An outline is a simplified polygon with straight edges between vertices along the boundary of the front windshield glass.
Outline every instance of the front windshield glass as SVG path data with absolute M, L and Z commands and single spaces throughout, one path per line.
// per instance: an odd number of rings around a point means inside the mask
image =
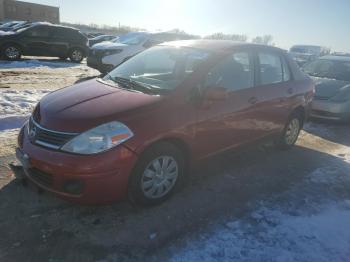
M 207 51 L 198 49 L 188 48 L 181 48 L 165 46 L 158 46 L 147 50 L 133 57 L 119 66 L 107 75 L 104 79 L 113 81 L 124 87 L 128 88 L 130 83 L 136 83 L 140 86 L 133 85 L 131 89 L 136 89 L 142 91 L 146 90 L 158 93 L 161 92 L 166 92 L 175 89 L 183 80 L 197 69 L 199 65 L 206 61 L 209 55 Z
M 346 81 L 350 81 L 350 61 L 338 61 L 332 60 L 320 59 L 307 64 L 303 67 L 304 72 L 312 76 L 328 78 L 333 79 Z

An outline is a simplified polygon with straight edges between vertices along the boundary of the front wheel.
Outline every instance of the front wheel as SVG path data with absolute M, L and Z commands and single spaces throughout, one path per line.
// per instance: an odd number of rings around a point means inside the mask
M 297 114 L 293 114 L 289 119 L 283 131 L 281 136 L 277 142 L 277 146 L 282 149 L 288 149 L 292 147 L 296 142 L 298 138 L 300 131 L 302 127 L 302 123 L 301 116 Z
M 73 48 L 70 52 L 69 57 L 72 62 L 76 63 L 80 63 L 84 58 L 84 52 L 79 48 Z
M 18 46 L 10 44 L 11 45 L 7 45 L 3 48 L 2 53 L 5 59 L 12 61 L 20 59 L 22 54 L 21 55 L 21 50 Z
M 180 150 L 170 143 L 161 143 L 153 146 L 144 152 L 138 162 L 130 178 L 128 191 L 129 193 L 129 199 L 133 202 L 140 205 L 153 205 L 158 204 L 167 199 L 182 182 L 184 175 L 184 158 Z

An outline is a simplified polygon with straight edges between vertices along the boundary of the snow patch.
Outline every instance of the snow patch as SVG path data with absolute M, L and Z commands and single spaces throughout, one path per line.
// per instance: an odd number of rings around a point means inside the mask
M 286 192 L 265 201 L 259 201 L 253 204 L 253 210 L 247 215 L 241 219 L 230 221 L 216 227 L 213 232 L 202 235 L 198 238 L 192 239 L 181 249 L 173 249 L 172 262 L 185 261 L 284 261 L 348 261 L 350 254 L 350 228 L 349 224 L 350 218 L 350 168 L 347 162 L 337 164 L 318 168 L 312 172 L 302 181 Z M 349 147 L 346 155 L 350 155 Z
M 25 121 L 30 115 L 35 106 L 40 99 L 52 90 L 6 90 L 1 92 L 0 93 L 0 131 L 10 129 L 19 128 Z
M 0 61 L 0 68 L 4 69 L 23 68 L 31 68 L 46 67 L 56 69 L 54 68 L 59 68 L 78 67 L 83 65 L 75 63 L 69 62 L 64 62 L 57 60 L 58 61 L 54 61 L 46 60 L 48 61 L 42 60 L 23 60 L 19 61 Z

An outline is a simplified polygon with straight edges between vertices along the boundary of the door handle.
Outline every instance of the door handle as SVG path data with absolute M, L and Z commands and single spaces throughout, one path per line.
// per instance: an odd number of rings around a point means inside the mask
M 247 101 L 251 104 L 256 104 L 258 100 L 256 97 L 252 97 Z
M 293 94 L 294 93 L 294 89 L 292 88 L 288 88 L 287 93 L 289 94 Z

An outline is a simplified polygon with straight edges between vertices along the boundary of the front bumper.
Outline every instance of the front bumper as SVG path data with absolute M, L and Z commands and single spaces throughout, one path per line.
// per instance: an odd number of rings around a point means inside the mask
M 327 100 L 314 100 L 312 103 L 312 108 L 310 116 L 311 117 L 330 120 L 343 121 L 349 121 L 350 119 L 350 101 L 344 102 L 343 103 L 339 102 L 334 102 Z
M 25 131 L 22 140 L 21 147 L 17 149 L 17 157 L 22 163 L 26 177 L 32 182 L 41 188 L 67 200 L 83 204 L 99 204 L 122 200 L 127 196 L 128 178 L 137 160 L 137 155 L 127 148 L 123 146 L 119 146 L 103 153 L 85 156 L 81 155 L 76 155 L 48 149 L 32 144 L 29 140 Z

